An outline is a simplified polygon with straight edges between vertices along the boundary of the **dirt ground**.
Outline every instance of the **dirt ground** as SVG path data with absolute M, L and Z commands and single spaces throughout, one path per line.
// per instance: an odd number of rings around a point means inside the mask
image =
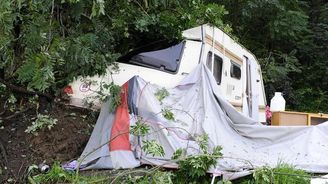
M 37 136 L 25 132 L 27 126 L 31 125 L 37 114 L 34 108 L 15 114 L 4 107 L 3 100 L 0 99 L 0 119 L 4 119 L 0 123 L 0 183 L 26 183 L 27 171 L 28 167 L 34 164 L 38 165 L 44 162 L 47 164 L 51 164 L 55 161 L 64 162 L 77 159 L 82 152 L 89 138 L 98 115 L 97 112 L 56 104 L 49 110 L 50 116 L 58 120 L 56 125 L 51 130 L 45 129 L 39 132 Z M 29 107 L 21 107 L 25 109 Z

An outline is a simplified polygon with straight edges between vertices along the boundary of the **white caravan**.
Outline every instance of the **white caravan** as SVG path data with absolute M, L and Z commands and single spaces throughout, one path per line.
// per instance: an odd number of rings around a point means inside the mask
M 218 87 L 227 100 L 239 111 L 252 118 L 261 122 L 265 122 L 265 108 L 266 104 L 264 87 L 261 72 L 260 66 L 254 55 L 240 44 L 235 41 L 221 30 L 209 25 L 203 25 L 201 26 L 186 30 L 183 33 L 184 40 L 177 44 L 160 50 L 138 53 L 126 60 L 117 62 L 120 71 L 114 72 L 109 67 L 106 75 L 87 78 L 79 78 L 74 82 L 70 84 L 70 104 L 77 106 L 83 106 L 83 99 L 86 97 L 95 96 L 97 90 L 101 81 L 108 83 L 114 81 L 115 84 L 121 85 L 134 76 L 137 75 L 145 80 L 163 87 L 170 88 L 175 86 L 201 62 L 204 62 L 212 73 L 217 82 Z M 89 81 L 98 81 L 97 85 Z

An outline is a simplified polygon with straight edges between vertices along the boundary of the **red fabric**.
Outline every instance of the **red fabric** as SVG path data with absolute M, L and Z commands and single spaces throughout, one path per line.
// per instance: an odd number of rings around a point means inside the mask
M 112 141 L 109 143 L 109 147 L 110 151 L 119 150 L 131 150 L 131 147 L 129 139 L 129 130 L 130 124 L 128 106 L 128 82 L 126 82 L 122 87 L 120 97 L 121 95 L 121 103 L 118 107 L 115 116 L 111 132 L 111 137 L 110 137 Z

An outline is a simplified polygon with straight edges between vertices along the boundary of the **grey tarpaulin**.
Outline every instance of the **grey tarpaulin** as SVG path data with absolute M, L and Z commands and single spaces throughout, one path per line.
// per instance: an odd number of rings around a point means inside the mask
M 222 174 L 228 179 L 236 178 L 247 174 L 254 168 L 266 165 L 273 167 L 281 162 L 288 163 L 310 172 L 323 173 L 328 173 L 328 124 L 324 123 L 317 126 L 292 126 L 277 127 L 265 126 L 241 114 L 221 96 L 220 92 L 212 75 L 204 64 L 199 64 L 176 88 L 168 89 L 169 95 L 161 102 L 156 98 L 155 94 L 161 87 L 148 83 L 139 77 L 135 77 L 128 82 L 134 88 L 129 90 L 129 98 L 133 98 L 133 103 L 129 103 L 129 109 L 135 109 L 129 113 L 129 125 L 134 125 L 138 117 L 143 119 L 151 128 L 152 133 L 139 139 L 130 134 L 129 139 L 132 148 L 128 150 L 110 150 L 110 144 L 102 147 L 85 158 L 81 163 L 89 168 L 130 168 L 145 164 L 162 164 L 166 167 L 177 167 L 171 160 L 171 156 L 177 148 L 188 148 L 188 154 L 197 154 L 198 144 L 189 135 L 208 134 L 210 149 L 217 145 L 222 146 L 224 158 L 220 159 L 216 167 L 208 172 Z M 108 104 L 104 104 L 93 132 L 87 145 L 80 158 L 92 151 L 110 139 L 111 130 L 116 114 L 108 112 Z M 165 151 L 165 157 L 154 157 L 141 151 L 142 140 L 155 140 L 163 146 Z M 170 121 L 164 118 L 162 113 L 162 109 L 170 109 L 174 114 L 174 121 Z

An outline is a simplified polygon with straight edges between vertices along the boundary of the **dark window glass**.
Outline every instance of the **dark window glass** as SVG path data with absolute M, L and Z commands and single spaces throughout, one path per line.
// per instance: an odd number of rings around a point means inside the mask
M 240 80 L 241 76 L 241 66 L 238 64 L 232 61 L 231 60 L 230 75 L 231 77 L 236 79 Z
M 207 67 L 212 71 L 213 75 L 216 80 L 217 84 L 221 84 L 222 74 L 222 68 L 223 62 L 222 58 L 215 54 L 214 55 L 214 60 L 212 64 L 212 53 L 211 51 L 209 52 L 208 53 L 206 63 Z M 212 66 L 213 64 L 213 71 L 211 70 Z
M 211 72 L 212 70 L 212 59 L 211 61 L 212 56 L 212 52 L 208 52 L 207 56 L 206 65 Z
M 182 54 L 184 46 L 184 42 L 165 49 L 154 51 L 141 53 L 132 57 L 129 63 L 142 66 L 156 69 L 168 72 L 174 73 L 178 71 L 179 66 L 180 62 L 180 58 Z

